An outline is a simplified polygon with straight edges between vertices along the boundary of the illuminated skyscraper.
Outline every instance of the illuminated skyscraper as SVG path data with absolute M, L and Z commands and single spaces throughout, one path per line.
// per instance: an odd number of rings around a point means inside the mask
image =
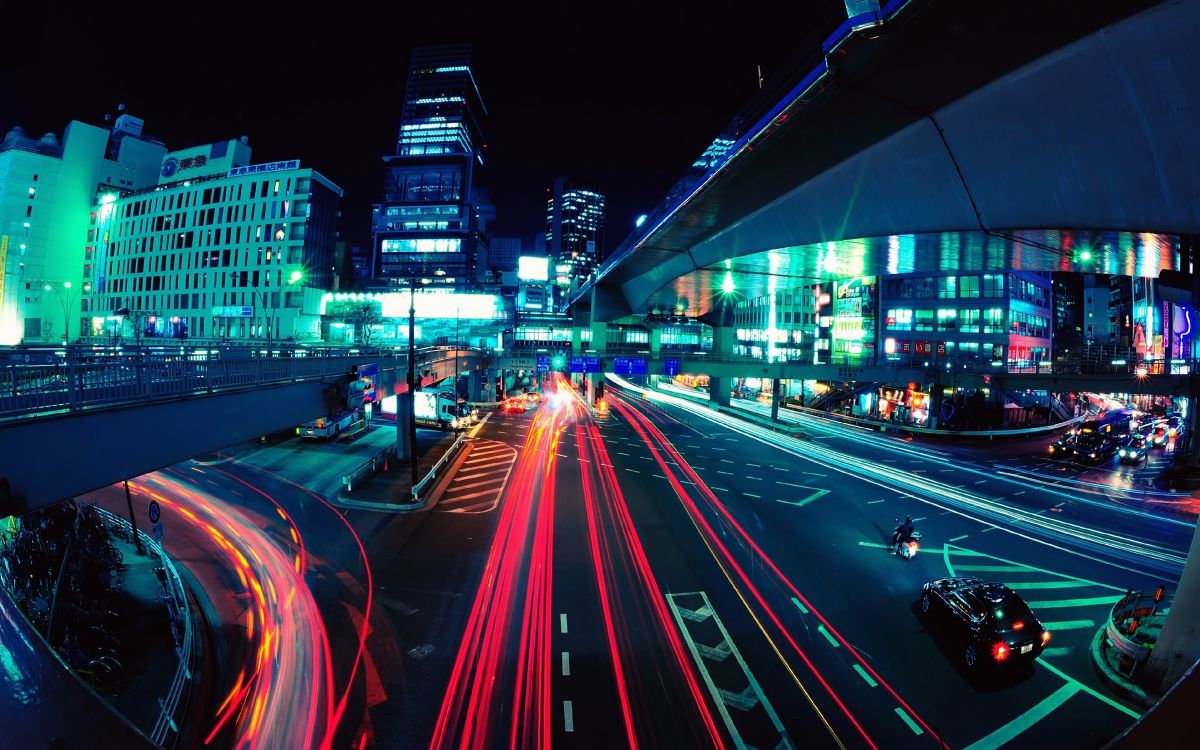
M 605 212 L 605 196 L 595 189 L 560 177 L 555 181 L 552 193 L 547 202 L 546 247 L 555 265 L 555 278 L 558 286 L 565 289 L 583 283 L 599 264 L 602 247 Z
M 377 276 L 398 283 L 413 277 L 428 278 L 431 283 L 470 287 L 479 282 L 479 275 L 487 271 L 477 261 L 485 229 L 475 190 L 475 169 L 482 164 L 481 118 L 487 114 L 471 69 L 470 45 L 446 45 L 413 50 L 395 154 L 384 157 L 386 177 L 383 201 L 374 207 L 374 242 Z

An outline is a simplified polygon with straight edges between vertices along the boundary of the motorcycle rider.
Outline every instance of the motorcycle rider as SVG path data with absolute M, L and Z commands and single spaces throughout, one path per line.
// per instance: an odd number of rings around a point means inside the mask
M 900 546 L 911 538 L 914 531 L 914 527 L 911 515 L 907 515 L 902 523 L 898 524 L 893 535 L 893 548 L 890 553 L 894 555 L 899 553 Z

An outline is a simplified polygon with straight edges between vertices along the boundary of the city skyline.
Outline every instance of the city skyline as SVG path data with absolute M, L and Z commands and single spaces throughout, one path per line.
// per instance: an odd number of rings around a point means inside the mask
M 172 56 L 120 76 L 122 61 L 103 62 L 104 76 L 80 60 L 102 58 L 108 46 L 85 13 L 57 22 L 54 34 L 35 44 L 18 39 L 0 81 L 0 129 L 21 125 L 34 139 L 49 131 L 59 136 L 72 118 L 98 125 L 121 104 L 146 122 L 146 131 L 176 150 L 246 135 L 262 161 L 298 159 L 319 169 L 346 190 L 339 230 L 350 244 L 370 245 L 370 205 L 378 201 L 385 177 L 380 155 L 394 152 L 404 93 L 403 84 L 413 47 L 466 41 L 475 44 L 477 77 L 489 107 L 484 184 L 497 208 L 496 235 L 530 238 L 544 229 L 544 190 L 560 174 L 585 174 L 609 195 L 609 250 L 632 229 L 635 216 L 651 209 L 757 89 L 757 65 L 767 77 L 790 56 L 805 33 L 764 30 L 747 21 L 723 26 L 719 43 L 705 22 L 676 20 L 668 25 L 652 18 L 598 20 L 589 34 L 545 39 L 529 35 L 500 37 L 491 32 L 497 19 L 477 14 L 456 26 L 426 24 L 397 38 L 388 25 L 323 19 L 320 36 L 330 41 L 329 51 L 301 73 L 274 79 L 258 68 L 271 56 L 249 51 L 228 58 Z M 802 10 L 819 39 L 844 8 L 838 1 Z M 319 32 L 303 21 L 271 22 L 279 37 L 296 41 Z M 153 39 L 158 32 L 135 24 L 129 34 Z M 56 96 L 45 97 L 41 86 L 55 80 Z

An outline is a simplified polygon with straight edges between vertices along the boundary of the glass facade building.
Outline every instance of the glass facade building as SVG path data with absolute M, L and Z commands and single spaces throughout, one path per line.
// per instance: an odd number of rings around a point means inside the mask
M 586 280 L 599 264 L 602 249 L 605 218 L 605 197 L 597 189 L 559 177 L 555 182 L 547 202 L 546 247 L 555 266 L 555 280 L 557 285 L 565 290 Z
M 333 286 L 337 209 L 342 190 L 315 170 L 300 167 L 298 161 L 250 164 L 250 147 L 243 141 L 220 142 L 165 155 L 158 186 L 138 191 L 102 193 L 93 209 L 82 273 L 90 285 L 83 311 L 89 335 L 100 337 L 126 336 L 247 340 L 320 338 L 319 295 Z
M 383 200 L 374 207 L 373 226 L 376 276 L 400 285 L 413 278 L 426 278 L 435 284 L 469 288 L 475 286 L 487 269 L 479 260 L 485 252 L 484 228 L 474 188 L 476 170 L 482 163 L 482 118 L 487 114 L 471 70 L 471 48 L 468 44 L 417 48 L 412 55 L 395 154 L 384 157 L 386 171 Z

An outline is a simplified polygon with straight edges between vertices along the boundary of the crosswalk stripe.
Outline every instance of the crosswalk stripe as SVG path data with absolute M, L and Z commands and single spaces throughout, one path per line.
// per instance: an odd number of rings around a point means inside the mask
M 1054 631 L 1073 629 L 1083 629 L 1096 627 L 1094 621 L 1090 620 L 1073 620 L 1069 621 L 1045 622 L 1041 623 L 1047 630 Z
M 1064 656 L 1068 655 L 1072 652 L 1072 648 L 1068 647 L 1050 647 L 1044 649 L 1041 653 L 1041 658 Z
M 458 475 L 455 477 L 455 481 L 465 480 L 467 481 L 482 477 L 503 473 L 508 470 L 508 466 L 502 466 L 497 468 L 470 475 Z
M 978 572 L 1021 572 L 1029 570 L 1022 566 L 1000 565 L 958 565 L 955 570 Z
M 454 491 L 473 488 L 488 485 L 493 485 L 504 480 L 501 476 L 496 478 L 484 480 L 467 484 L 460 484 L 456 481 L 450 485 L 450 491 Z
M 1061 600 L 1053 600 L 1036 602 L 1028 600 L 1027 604 L 1030 608 L 1035 610 L 1039 609 L 1058 608 L 1110 605 L 1119 600 L 1121 597 L 1109 595 L 1103 597 L 1081 598 Z
M 481 503 L 475 503 L 468 506 L 444 509 L 447 511 L 445 512 L 456 513 L 468 513 L 476 510 L 480 510 L 490 508 L 494 501 L 486 501 Z
M 1048 581 L 1026 582 L 1007 582 L 1006 585 L 1015 590 L 1056 589 L 1060 589 L 1091 586 L 1088 582 L 1073 580 Z
M 485 490 L 472 493 L 465 495 L 450 497 L 443 496 L 442 502 L 448 501 L 460 501 L 489 494 L 494 492 L 497 490 Z

